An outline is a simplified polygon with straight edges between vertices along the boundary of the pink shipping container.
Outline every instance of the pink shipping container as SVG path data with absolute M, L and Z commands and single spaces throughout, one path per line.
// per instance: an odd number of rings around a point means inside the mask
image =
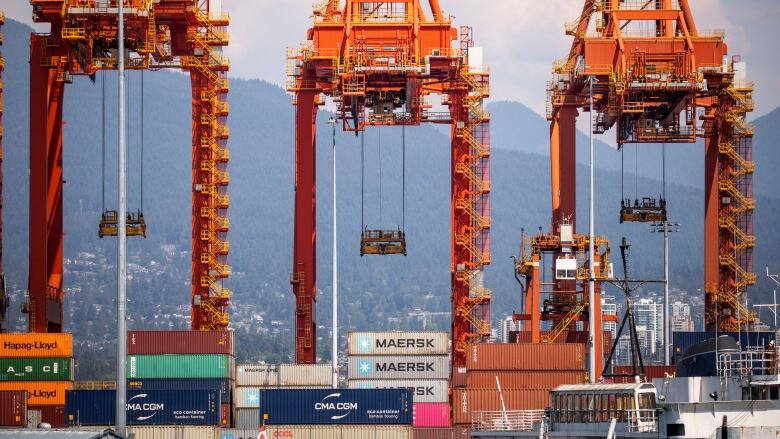
M 450 408 L 449 403 L 414 403 L 413 408 L 413 427 L 449 427 Z
M 2 391 L 0 394 L 0 426 L 5 427 L 25 427 L 27 416 L 27 395 L 26 391 Z
M 469 346 L 467 353 L 467 370 L 526 370 L 530 371 L 541 370 L 565 370 L 580 371 L 585 369 L 585 344 L 535 344 L 509 343 L 495 344 L 483 343 Z
M 455 389 L 453 397 L 453 424 L 471 425 L 473 412 L 490 411 L 502 411 L 501 400 L 496 389 L 469 389 Z M 502 395 L 507 410 L 542 410 L 549 406 L 550 399 L 549 394 L 550 389 L 502 389 Z
M 233 344 L 233 331 L 129 331 L 128 336 L 128 355 L 189 354 L 211 354 L 234 355 Z
M 412 431 L 412 439 L 471 439 L 471 433 L 470 426 L 465 426 L 463 427 L 441 428 L 421 428 L 415 427 Z

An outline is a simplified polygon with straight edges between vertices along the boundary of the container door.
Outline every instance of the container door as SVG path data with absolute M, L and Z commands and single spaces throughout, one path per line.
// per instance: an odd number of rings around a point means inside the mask
M 35 409 L 37 410 L 27 410 L 27 428 L 36 428 L 42 421 L 42 414 L 41 410 Z

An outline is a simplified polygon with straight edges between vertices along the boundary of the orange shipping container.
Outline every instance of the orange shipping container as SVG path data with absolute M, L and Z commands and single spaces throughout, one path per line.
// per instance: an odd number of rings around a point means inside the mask
M 473 412 L 490 411 L 502 411 L 501 401 L 497 389 L 478 389 L 468 388 L 466 389 L 455 389 L 453 396 L 453 424 L 471 424 Z M 549 389 L 502 389 L 502 394 L 507 410 L 544 410 L 549 404 Z
M 59 381 L 7 381 L 5 382 L 0 382 L 0 391 L 18 391 L 22 390 L 28 392 L 28 406 L 65 406 L 65 396 L 66 390 L 71 390 L 73 386 L 73 382 Z
M 658 378 L 664 378 L 667 374 L 671 376 L 676 375 L 676 366 L 652 365 L 644 365 L 645 372 L 645 376 L 648 381 Z M 629 374 L 633 373 L 633 369 L 631 365 L 614 366 L 613 373 L 621 375 Z M 634 377 L 615 377 L 614 382 L 617 383 L 634 383 Z
M 584 344 L 588 342 L 589 338 L 589 331 L 564 331 L 555 339 L 554 343 L 575 343 Z M 510 343 L 531 343 L 531 332 L 527 331 L 510 331 L 508 341 Z M 603 331 L 603 344 L 605 355 L 608 354 L 612 347 L 612 333 L 609 331 Z M 550 333 L 544 331 L 541 333 L 542 337 Z
M 496 388 L 496 377 L 498 377 L 500 384 L 502 388 L 524 389 L 533 388 L 553 388 L 563 384 L 581 384 L 585 382 L 585 371 L 579 371 L 472 371 L 467 371 L 467 388 Z
M 0 357 L 34 357 L 67 358 L 72 357 L 73 352 L 72 345 L 72 335 L 69 333 L 5 333 L 0 335 Z
M 469 346 L 467 353 L 467 370 L 560 370 L 581 371 L 585 369 L 585 344 L 532 344 L 512 343 L 492 344 L 484 343 Z

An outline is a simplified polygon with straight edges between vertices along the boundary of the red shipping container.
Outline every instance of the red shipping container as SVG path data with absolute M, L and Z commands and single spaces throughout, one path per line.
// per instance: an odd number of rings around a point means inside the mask
M 471 435 L 470 424 L 469 426 L 446 428 L 412 428 L 412 439 L 470 439 Z
M 673 377 L 676 373 L 676 366 L 652 365 L 644 365 L 645 372 L 645 376 L 648 381 L 658 378 L 665 378 L 667 374 Z M 633 373 L 633 368 L 629 365 L 622 365 L 620 366 L 615 366 L 613 372 L 620 375 Z M 614 383 L 634 383 L 634 378 L 632 377 L 614 377 Z
M 128 355 L 187 354 L 211 354 L 234 355 L 233 344 L 233 331 L 129 331 L 128 336 Z
M 467 352 L 467 370 L 560 370 L 581 371 L 585 369 L 585 358 L 586 348 L 584 344 L 533 344 L 511 343 L 493 344 L 483 343 L 469 346 Z
M 27 409 L 27 396 L 26 391 L 2 391 L 0 394 L 0 426 L 7 427 L 26 427 Z
M 230 404 L 222 404 L 220 412 L 220 427 L 226 428 L 230 426 L 230 418 L 231 408 Z
M 468 388 L 454 390 L 453 403 L 453 424 L 470 425 L 472 421 L 472 413 L 484 411 L 502 411 L 501 399 L 496 389 L 476 389 Z M 506 410 L 542 410 L 549 406 L 550 399 L 549 394 L 550 389 L 502 389 L 502 395 Z
M 413 403 L 413 426 L 418 427 L 449 427 L 450 409 L 449 403 Z
M 36 410 L 41 412 L 41 418 L 42 422 L 50 424 L 54 428 L 65 428 L 67 427 L 65 411 L 65 406 L 28 406 L 28 410 L 31 411 Z
M 452 387 L 466 387 L 467 379 L 467 368 L 463 367 L 455 367 L 452 372 Z
M 585 331 L 564 331 L 555 339 L 554 344 L 565 343 L 574 343 L 587 344 L 589 337 L 589 332 Z M 510 343 L 531 343 L 531 333 L 527 331 L 510 331 L 508 341 Z M 605 357 L 612 348 L 612 333 L 609 331 L 603 331 L 603 342 Z M 541 332 L 542 336 L 549 334 L 549 332 Z
M 483 371 L 476 370 L 467 372 L 467 388 L 497 388 L 496 379 L 497 376 L 502 388 L 522 389 L 533 388 L 553 388 L 563 384 L 581 384 L 585 383 L 585 371 L 579 371 Z

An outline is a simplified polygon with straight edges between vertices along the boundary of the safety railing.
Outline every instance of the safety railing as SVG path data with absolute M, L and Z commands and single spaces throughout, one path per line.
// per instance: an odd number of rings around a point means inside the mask
M 775 375 L 780 374 L 780 368 L 778 364 L 778 358 L 780 351 L 776 346 L 772 345 L 762 348 L 750 348 L 737 353 L 721 354 L 717 360 L 717 367 L 718 375 L 722 377 L 732 377 L 762 375 Z
M 472 430 L 477 431 L 532 431 L 534 424 L 540 423 L 544 417 L 544 410 L 514 410 L 510 411 L 486 411 L 472 412 Z
M 628 422 L 627 429 L 629 433 L 650 433 L 658 431 L 658 414 L 656 409 L 636 409 L 628 411 Z

